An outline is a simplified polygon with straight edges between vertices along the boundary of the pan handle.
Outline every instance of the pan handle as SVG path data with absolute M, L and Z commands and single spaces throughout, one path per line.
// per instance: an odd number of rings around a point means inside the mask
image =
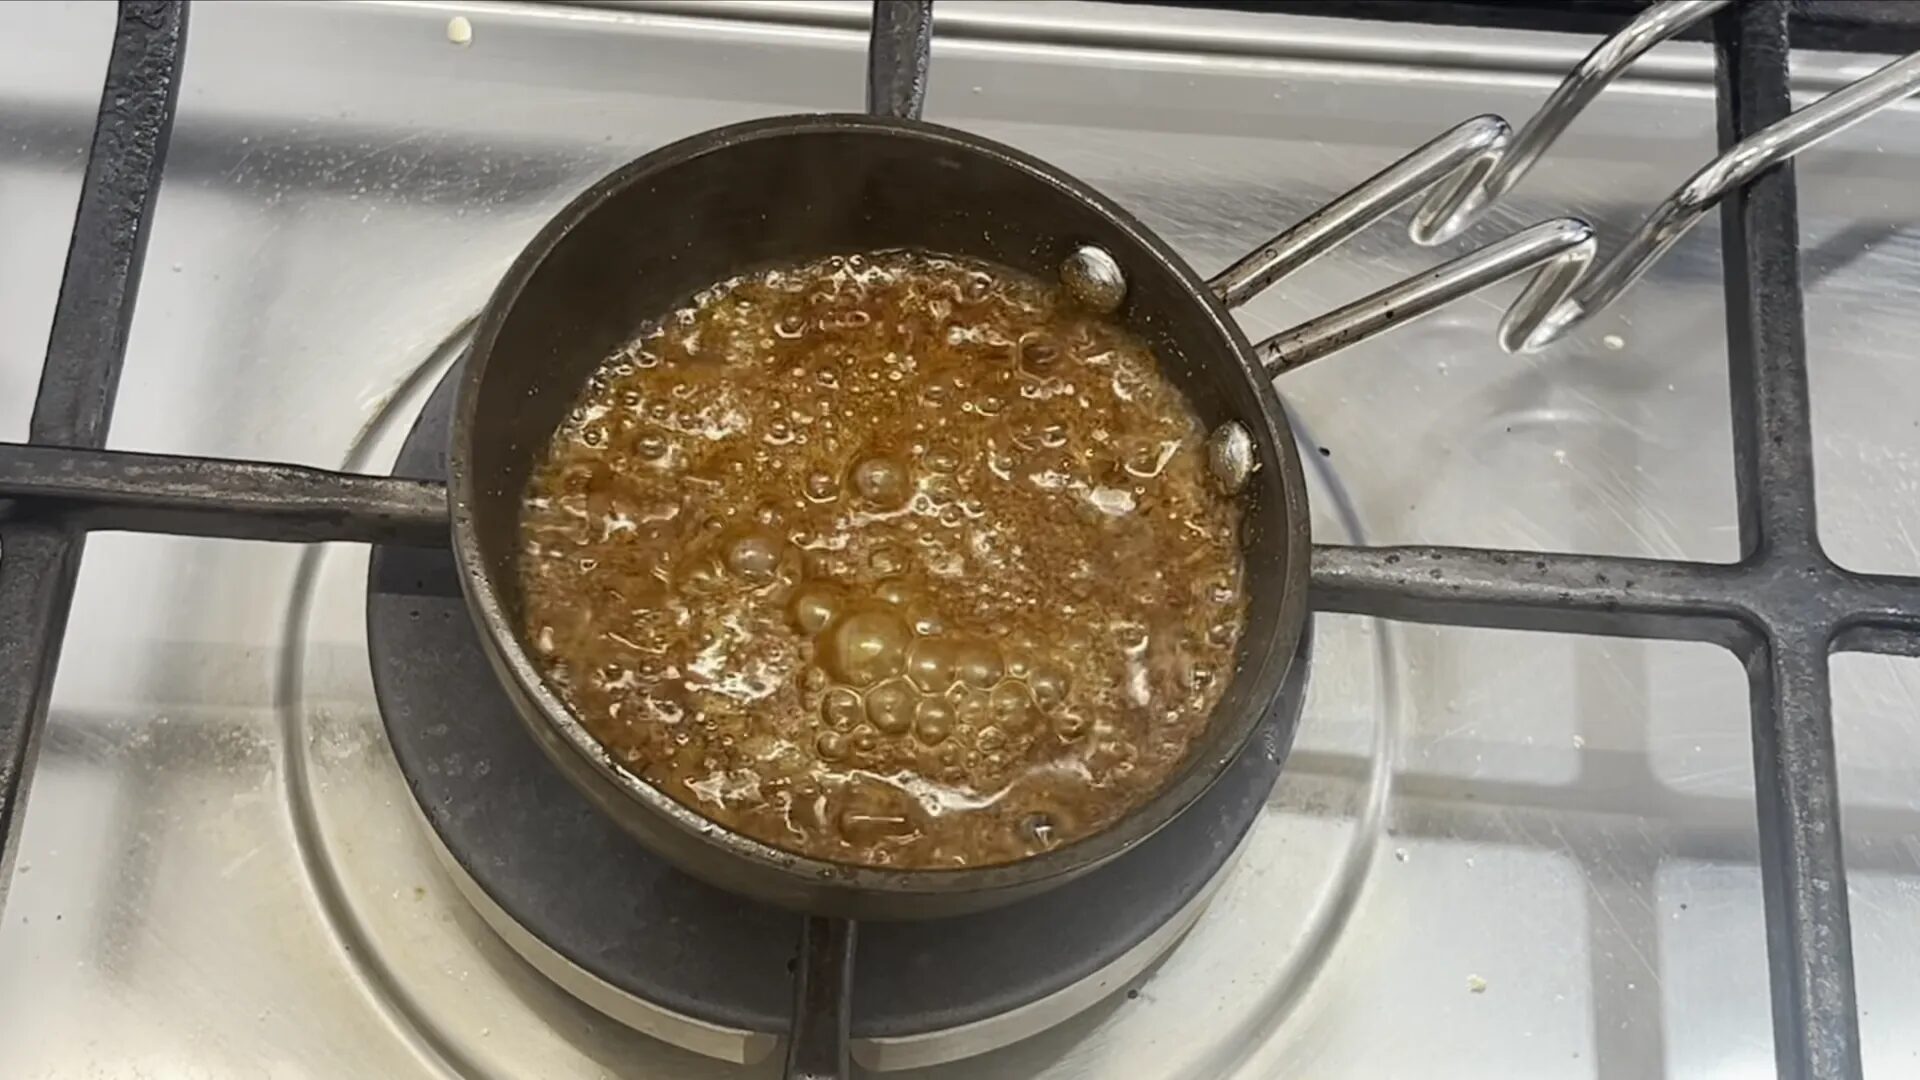
M 1275 377 L 1423 316 L 1451 302 L 1528 270 L 1538 269 L 1514 306 L 1519 309 L 1553 304 L 1583 278 L 1597 251 L 1591 226 L 1577 218 L 1558 218 L 1542 222 L 1258 342 L 1254 349 L 1267 373 Z
M 1920 53 L 1912 53 L 1880 68 L 1730 146 L 1696 172 L 1646 218 L 1621 248 L 1597 267 L 1591 226 L 1572 217 L 1546 221 L 1262 342 L 1257 348 L 1267 372 L 1277 375 L 1421 316 L 1444 304 L 1532 268 L 1539 270 L 1501 320 L 1497 342 L 1508 353 L 1542 350 L 1615 300 L 1724 196 L 1797 153 L 1920 90 Z M 1228 307 L 1237 306 L 1421 194 L 1431 192 L 1412 222 L 1411 235 L 1418 244 L 1433 244 L 1460 231 L 1513 186 L 1596 95 L 1652 46 L 1727 5 L 1726 0 L 1670 0 L 1652 5 L 1593 51 L 1570 73 L 1516 140 L 1505 120 L 1491 114 L 1471 118 L 1406 156 L 1222 272 L 1208 285 Z
M 1523 299 L 1536 301 L 1565 293 L 1584 275 L 1596 252 L 1591 226 L 1572 217 L 1543 222 L 1260 342 L 1255 349 L 1268 373 L 1276 376 L 1425 315 L 1458 298 L 1536 267 L 1540 270 L 1523 293 Z M 1229 308 L 1238 307 L 1471 164 L 1499 158 L 1512 138 L 1509 125 L 1499 116 L 1483 115 L 1467 120 L 1420 147 L 1278 235 L 1206 282 L 1209 289 Z
M 794 984 L 794 1006 L 783 1077 L 787 1080 L 847 1080 L 851 1075 L 850 1052 L 850 1026 L 853 965 L 857 926 L 852 920 L 809 915 L 804 921 Z
M 920 119 L 926 95 L 932 31 L 932 0 L 874 0 L 868 55 L 867 110 L 872 115 L 914 120 Z

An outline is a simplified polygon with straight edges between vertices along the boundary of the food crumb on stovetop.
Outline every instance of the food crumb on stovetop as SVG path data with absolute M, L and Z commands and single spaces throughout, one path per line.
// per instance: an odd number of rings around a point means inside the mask
M 1470 992 L 1474 994 L 1482 994 L 1487 990 L 1488 984 L 1485 979 L 1477 975 L 1469 975 L 1467 978 L 1467 986 Z

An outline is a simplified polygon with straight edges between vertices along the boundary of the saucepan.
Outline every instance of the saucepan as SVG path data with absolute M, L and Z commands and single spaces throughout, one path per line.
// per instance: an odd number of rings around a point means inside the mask
M 730 891 L 818 915 L 872 920 L 948 916 L 1007 903 L 1071 880 L 1139 844 L 1193 803 L 1240 753 L 1279 693 L 1305 624 L 1309 542 L 1302 466 L 1270 379 L 1224 306 L 1181 259 L 1139 222 L 1088 186 L 1032 157 L 971 134 L 905 119 L 813 115 L 760 120 L 701 134 L 650 153 L 589 188 L 542 229 L 512 265 L 481 315 L 457 388 L 449 471 L 453 545 L 466 597 L 492 664 L 534 737 L 576 787 L 647 846 L 689 873 Z M 714 281 L 763 267 L 827 255 L 903 248 L 979 258 L 1053 280 L 1063 273 L 1116 309 L 1112 314 L 1144 338 L 1210 431 L 1215 476 L 1245 503 L 1241 535 L 1249 607 L 1233 673 L 1207 726 L 1160 790 L 1100 833 L 1013 862 L 976 868 L 900 869 L 834 863 L 787 852 L 722 827 L 621 766 L 570 711 L 537 666 L 519 628 L 520 511 L 530 472 L 595 368 L 643 326 Z

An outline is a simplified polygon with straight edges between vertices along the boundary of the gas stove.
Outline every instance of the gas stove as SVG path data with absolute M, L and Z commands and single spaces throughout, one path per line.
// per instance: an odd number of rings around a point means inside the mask
M 1547 352 L 1510 357 L 1493 344 L 1505 302 L 1469 301 L 1289 375 L 1279 384 L 1305 446 L 1317 543 L 1382 546 L 1428 561 L 1369 593 L 1387 568 L 1326 548 L 1303 703 L 1285 768 L 1216 789 L 1234 826 L 1062 915 L 978 934 L 979 950 L 899 928 L 862 936 L 877 962 L 856 989 L 855 1054 L 864 1067 L 926 1077 L 1765 1076 L 1801 1046 L 1807 1073 L 1829 1076 L 1830 987 L 1771 993 L 1763 854 L 1783 838 L 1756 824 L 1753 694 L 1774 690 L 1766 661 L 1745 665 L 1712 628 L 1641 641 L 1649 600 L 1614 596 L 1619 623 L 1578 622 L 1609 583 L 1554 575 L 1741 561 L 1753 454 L 1726 434 L 1746 415 L 1747 367 L 1727 359 L 1793 352 L 1776 242 L 1798 242 L 1820 543 L 1853 572 L 1920 573 L 1920 393 L 1906 354 L 1920 287 L 1920 119 L 1909 104 L 1883 113 L 1798 158 L 1798 236 L 1707 218 L 1616 303 Z M 707 893 L 648 914 L 673 889 L 630 850 L 613 855 L 630 897 L 566 896 L 565 857 L 604 840 L 587 810 L 541 797 L 544 833 L 458 793 L 493 774 L 541 783 L 485 701 L 452 697 L 467 652 L 432 555 L 358 544 L 288 545 L 102 532 L 89 536 L 29 794 L 9 806 L 11 875 L 0 931 L 0 1075 L 761 1077 L 772 1072 L 792 934 Z M 861 107 L 865 3 L 520 5 L 234 3 L 197 6 L 109 447 L 431 476 L 437 389 L 503 266 L 551 213 L 613 166 L 680 136 L 757 115 Z M 946 1 L 938 15 L 926 115 L 1038 154 L 1111 194 L 1207 273 L 1467 116 L 1527 117 L 1608 24 L 1555 33 L 1157 6 Z M 1657 47 L 1601 97 L 1484 224 L 1433 252 L 1376 229 L 1238 312 L 1258 338 L 1538 220 L 1577 213 L 1610 250 L 1717 147 L 1713 48 L 1683 41 Z M 0 7 L 0 440 L 25 441 L 116 23 L 110 6 Z M 1920 858 L 1914 663 L 1848 651 L 1786 691 L 1831 684 L 1861 1058 L 1878 1075 L 1920 1071 Z M 1540 587 L 1497 597 L 1540 610 L 1526 625 L 1443 595 L 1503 580 L 1461 547 L 1540 553 Z M 1881 65 L 1872 56 L 1796 51 L 1792 86 L 1809 100 Z M 1854 48 L 1863 32 L 1816 21 L 1807 37 Z M 6 529 L 0 559 L 34 549 L 35 533 Z M 1842 646 L 1912 652 L 1877 629 Z M 0 617 L 0 662 L 26 648 Z

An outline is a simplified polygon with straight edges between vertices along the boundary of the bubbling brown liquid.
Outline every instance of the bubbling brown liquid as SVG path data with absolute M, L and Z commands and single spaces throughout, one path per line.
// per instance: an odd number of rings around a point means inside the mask
M 1244 614 L 1238 506 L 1208 484 L 1201 424 L 1140 339 L 1028 276 L 972 260 L 890 252 L 831 258 L 729 279 L 699 293 L 612 357 L 594 374 L 533 475 L 522 512 L 524 634 L 558 693 L 618 762 L 711 820 L 778 848 L 839 862 L 923 869 L 1008 862 L 1094 833 L 1149 797 L 1181 762 L 1227 683 Z

